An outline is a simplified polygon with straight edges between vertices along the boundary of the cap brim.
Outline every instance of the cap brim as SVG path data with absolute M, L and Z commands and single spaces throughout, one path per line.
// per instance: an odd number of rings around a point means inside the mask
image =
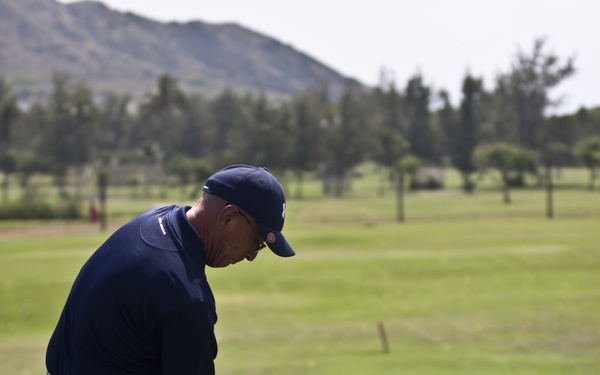
M 259 222 L 257 222 L 260 232 L 263 238 L 267 239 L 267 244 L 270 249 L 277 255 L 283 257 L 290 257 L 295 255 L 295 253 L 287 241 L 281 233 Z M 268 240 L 274 238 L 274 241 L 270 241 Z

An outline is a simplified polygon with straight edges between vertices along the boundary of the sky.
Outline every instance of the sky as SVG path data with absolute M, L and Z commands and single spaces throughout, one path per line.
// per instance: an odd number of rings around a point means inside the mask
M 179 22 L 198 21 L 217 23 L 233 22 L 278 40 L 312 57 L 345 76 L 354 78 L 368 85 L 378 85 L 383 70 L 402 90 L 410 78 L 419 73 L 433 90 L 446 89 L 455 105 L 460 101 L 462 81 L 467 73 L 483 79 L 485 89 L 494 89 L 496 75 L 509 72 L 518 52 L 531 53 L 535 39 L 546 38 L 546 51 L 556 54 L 562 63 L 573 56 L 576 73 L 551 90 L 550 96 L 561 101 L 550 113 L 570 113 L 584 106 L 589 107 L 600 106 L 600 1 L 594 0 L 362 0 L 304 0 L 300 1 L 256 0 L 101 0 L 111 9 L 123 12 L 128 11 L 160 22 L 175 21 Z M 64 4 L 74 0 L 58 0 Z

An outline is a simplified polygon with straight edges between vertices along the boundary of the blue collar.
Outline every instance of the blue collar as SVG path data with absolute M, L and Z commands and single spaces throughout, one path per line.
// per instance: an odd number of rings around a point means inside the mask
M 187 218 L 186 213 L 191 207 L 189 206 L 184 206 L 182 207 L 177 207 L 170 212 L 167 216 L 167 221 L 170 225 L 172 232 L 182 247 L 190 256 L 201 264 L 202 268 L 204 268 L 206 258 L 204 245 L 200 237 Z

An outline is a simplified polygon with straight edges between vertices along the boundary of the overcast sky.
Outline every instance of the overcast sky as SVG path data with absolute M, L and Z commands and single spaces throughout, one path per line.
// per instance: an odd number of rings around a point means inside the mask
M 575 57 L 576 74 L 551 91 L 553 98 L 563 97 L 563 103 L 556 111 L 561 113 L 574 111 L 583 105 L 589 107 L 600 105 L 600 1 L 594 0 L 373 0 L 366 1 L 348 0 L 304 0 L 300 1 L 264 0 L 101 0 L 111 9 L 130 12 L 159 21 L 187 21 L 198 20 L 211 23 L 234 22 L 290 45 L 345 75 L 371 85 L 378 83 L 382 68 L 393 73 L 398 86 L 403 88 L 410 77 L 419 71 L 426 82 L 436 90 L 447 89 L 455 103 L 459 101 L 462 80 L 467 72 L 482 78 L 487 89 L 493 89 L 496 74 L 508 72 L 517 52 L 521 50 L 531 52 L 535 38 L 545 37 L 547 41 L 547 50 L 556 54 L 564 61 L 569 57 Z

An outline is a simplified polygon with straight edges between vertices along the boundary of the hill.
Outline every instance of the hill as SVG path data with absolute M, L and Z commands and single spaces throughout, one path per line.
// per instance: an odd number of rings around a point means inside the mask
M 200 21 L 181 23 L 162 23 L 130 13 L 121 13 L 110 9 L 100 2 L 90 1 L 62 4 L 52 0 L 0 0 L 0 73 L 20 98 L 44 96 L 50 91 L 52 72 L 65 73 L 77 80 L 84 80 L 97 92 L 121 92 L 139 96 L 153 88 L 157 77 L 164 72 L 175 76 L 183 89 L 189 92 L 199 92 L 210 95 L 229 87 L 241 91 L 261 88 L 272 94 L 291 94 L 309 85 L 326 82 L 333 96 L 337 96 L 348 85 L 363 87 L 358 81 L 345 77 L 311 57 L 277 40 L 235 24 L 211 24 Z

